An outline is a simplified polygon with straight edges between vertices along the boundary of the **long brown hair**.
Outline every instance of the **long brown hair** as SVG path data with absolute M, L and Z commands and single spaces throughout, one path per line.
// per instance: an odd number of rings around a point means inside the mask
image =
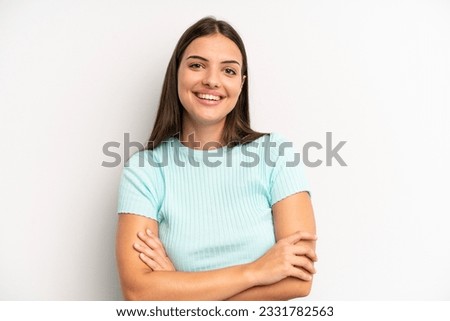
M 155 148 L 163 141 L 173 136 L 180 136 L 182 125 L 183 107 L 178 97 L 177 84 L 178 70 L 182 56 L 185 50 L 190 43 L 197 38 L 219 33 L 233 41 L 239 49 L 243 57 L 242 77 L 246 77 L 239 97 L 235 107 L 226 117 L 224 129 L 222 135 L 222 141 L 229 147 L 250 142 L 265 134 L 254 131 L 250 127 L 248 81 L 248 69 L 246 52 L 242 39 L 233 27 L 225 21 L 218 20 L 212 17 L 205 17 L 197 22 L 186 30 L 178 41 L 167 68 L 157 113 L 153 129 L 147 144 L 146 148 L 151 150 Z

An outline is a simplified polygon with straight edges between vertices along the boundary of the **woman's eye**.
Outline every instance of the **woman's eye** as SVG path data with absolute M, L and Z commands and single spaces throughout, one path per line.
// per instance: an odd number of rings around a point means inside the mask
M 226 68 L 225 70 L 225 74 L 226 73 L 230 75 L 235 75 L 237 74 L 235 70 L 234 72 L 234 70 L 230 68 Z
M 188 66 L 193 69 L 198 69 L 202 67 L 203 66 L 199 63 L 194 63 Z

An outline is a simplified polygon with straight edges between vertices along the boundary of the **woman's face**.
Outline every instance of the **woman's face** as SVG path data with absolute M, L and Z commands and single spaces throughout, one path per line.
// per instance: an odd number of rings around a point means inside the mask
M 236 44 L 226 37 L 220 34 L 216 34 L 209 36 L 200 37 L 191 42 L 185 50 L 181 60 L 178 72 L 178 92 L 179 98 L 184 108 L 183 125 L 187 125 L 194 129 L 198 126 L 221 125 L 225 124 L 226 115 L 234 108 L 239 97 L 244 79 L 241 72 L 242 64 L 242 56 L 240 51 Z

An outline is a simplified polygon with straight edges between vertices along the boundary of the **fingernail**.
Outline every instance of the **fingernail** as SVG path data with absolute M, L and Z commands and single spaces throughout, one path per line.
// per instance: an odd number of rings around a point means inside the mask
M 152 233 L 150 229 L 147 229 L 147 233 L 148 235 L 152 235 Z
M 134 246 L 139 248 L 140 246 L 140 244 L 136 243 L 134 243 Z
M 144 235 L 144 233 L 142 232 L 138 232 L 138 236 L 141 237 L 145 236 Z

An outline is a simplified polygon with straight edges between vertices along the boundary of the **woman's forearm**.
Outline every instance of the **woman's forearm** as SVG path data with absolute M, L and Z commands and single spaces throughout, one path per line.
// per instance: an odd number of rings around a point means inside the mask
M 125 299 L 130 300 L 166 300 L 170 301 L 183 300 L 224 300 L 255 286 L 256 284 L 251 274 L 246 265 L 238 265 L 233 267 L 201 272 L 188 272 L 166 271 L 145 272 L 122 285 Z
M 250 288 L 227 299 L 227 300 L 242 301 L 268 301 L 275 300 L 279 301 L 288 300 L 300 297 L 305 297 L 310 293 L 312 282 L 310 281 L 305 281 L 292 277 L 288 277 L 274 284 L 262 286 L 257 286 Z

